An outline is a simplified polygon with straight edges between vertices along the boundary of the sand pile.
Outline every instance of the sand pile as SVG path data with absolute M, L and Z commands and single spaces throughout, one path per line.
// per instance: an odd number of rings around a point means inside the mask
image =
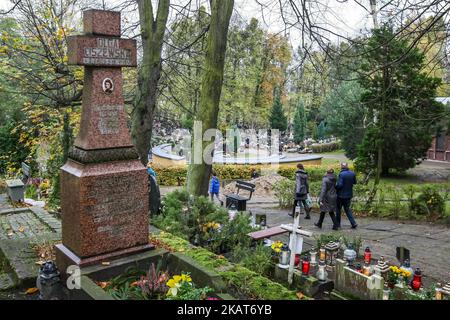
M 277 174 L 271 174 L 269 175 L 262 176 L 249 181 L 247 181 L 255 185 L 255 191 L 252 196 L 262 197 L 265 196 L 274 196 L 275 192 L 274 188 L 275 184 L 283 180 L 288 179 Z M 235 193 L 237 190 L 235 181 L 225 186 L 223 193 L 226 194 Z M 249 192 L 245 190 L 240 190 L 240 194 L 245 195 Z

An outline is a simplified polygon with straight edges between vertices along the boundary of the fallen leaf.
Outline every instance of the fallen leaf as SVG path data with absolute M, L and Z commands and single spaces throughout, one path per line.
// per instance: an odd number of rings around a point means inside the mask
M 298 298 L 300 300 L 304 298 L 304 294 L 300 292 L 297 292 L 296 295 Z
M 110 265 L 110 262 L 105 262 L 107 261 L 101 263 L 103 264 L 101 265 L 108 266 Z
M 139 282 L 140 281 L 136 281 L 134 282 L 133 282 L 129 285 L 132 287 L 138 286 Z
M 22 226 L 18 228 L 19 233 L 20 232 L 24 232 L 25 228 L 25 227 Z
M 35 287 L 31 287 L 33 288 L 28 288 L 25 293 L 28 294 L 33 294 L 39 291 L 39 289 Z
M 111 283 L 109 282 L 97 282 L 97 285 L 101 287 L 103 289 L 104 289 Z
M 38 260 L 40 261 L 36 261 L 35 264 L 40 265 L 42 265 L 46 262 L 42 260 Z

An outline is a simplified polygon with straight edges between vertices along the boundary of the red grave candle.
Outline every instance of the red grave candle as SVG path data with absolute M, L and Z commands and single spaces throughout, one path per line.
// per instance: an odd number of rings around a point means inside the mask
M 414 291 L 418 291 L 421 288 L 422 284 L 422 274 L 420 269 L 418 268 L 417 268 L 414 273 L 414 276 L 412 281 L 411 282 L 411 287 Z
M 310 270 L 310 263 L 308 259 L 304 259 L 302 262 L 302 274 L 304 275 L 308 275 Z
M 371 255 L 372 255 L 371 251 L 369 247 L 366 247 L 364 254 L 364 262 L 368 264 L 370 264 L 371 260 Z

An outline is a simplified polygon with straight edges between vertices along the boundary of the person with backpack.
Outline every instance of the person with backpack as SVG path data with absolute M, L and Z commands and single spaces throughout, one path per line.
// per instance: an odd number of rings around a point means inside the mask
M 310 213 L 311 209 L 308 204 L 307 201 L 309 193 L 308 175 L 304 168 L 303 164 L 299 163 L 297 166 L 296 176 L 295 195 L 292 213 L 288 214 L 291 216 L 295 216 L 295 210 L 296 206 L 300 203 L 302 204 L 305 210 L 306 214 L 305 219 L 310 219 Z

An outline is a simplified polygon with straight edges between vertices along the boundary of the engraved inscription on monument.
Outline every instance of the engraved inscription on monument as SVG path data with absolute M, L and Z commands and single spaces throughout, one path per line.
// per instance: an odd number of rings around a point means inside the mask
M 126 234 L 128 229 L 132 229 L 134 225 L 130 222 L 135 219 L 136 215 L 139 215 L 144 205 L 140 200 L 138 193 L 127 192 L 129 188 L 135 181 L 133 177 L 124 175 L 120 176 L 111 176 L 100 180 L 96 180 L 87 187 L 86 199 L 95 199 L 95 203 L 89 206 L 89 211 L 97 233 L 101 233 L 109 237 L 116 237 L 122 234 Z M 100 188 L 107 188 L 103 190 L 114 190 L 114 192 L 106 192 L 101 194 L 101 200 L 98 196 Z
M 83 63 L 88 65 L 91 64 L 96 64 L 116 66 L 129 65 L 131 64 L 131 51 L 128 49 L 120 48 L 120 44 L 119 39 L 97 38 L 97 47 L 88 47 L 84 48 Z
M 119 133 L 119 115 L 122 110 L 123 106 L 117 105 L 110 106 L 108 105 L 103 105 L 101 106 L 95 106 L 94 111 L 99 113 L 99 117 L 98 128 L 101 134 L 115 134 Z

